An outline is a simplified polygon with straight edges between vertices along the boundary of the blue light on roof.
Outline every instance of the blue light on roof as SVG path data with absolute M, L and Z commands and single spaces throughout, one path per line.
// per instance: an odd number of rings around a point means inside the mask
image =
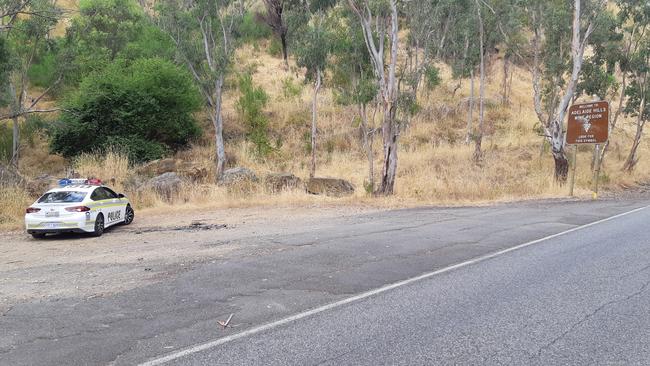
M 60 179 L 58 183 L 60 187 L 64 187 L 69 185 L 73 183 L 72 182 L 71 180 L 67 178 L 62 178 L 64 179 Z

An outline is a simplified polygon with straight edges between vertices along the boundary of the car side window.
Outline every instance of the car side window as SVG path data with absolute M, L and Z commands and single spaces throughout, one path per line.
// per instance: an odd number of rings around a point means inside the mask
M 90 198 L 94 201 L 98 201 L 104 199 L 101 190 L 101 188 L 96 188 L 91 194 Z
M 118 198 L 118 194 L 111 190 L 111 189 L 104 187 L 103 188 L 106 194 L 106 198 L 109 199 L 116 199 Z

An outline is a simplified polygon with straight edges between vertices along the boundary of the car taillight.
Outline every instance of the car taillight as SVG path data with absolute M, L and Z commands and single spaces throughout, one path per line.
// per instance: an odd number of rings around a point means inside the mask
M 41 209 L 39 208 L 29 207 L 26 209 L 26 213 L 28 214 L 32 213 L 36 213 L 40 211 Z
M 65 208 L 66 211 L 73 212 L 85 212 L 90 211 L 90 208 L 86 206 L 76 206 L 74 207 L 69 207 Z

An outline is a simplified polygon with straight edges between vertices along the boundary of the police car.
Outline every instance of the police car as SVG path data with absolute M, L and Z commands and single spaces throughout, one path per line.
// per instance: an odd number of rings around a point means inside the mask
M 27 232 L 35 238 L 44 238 L 47 234 L 67 232 L 89 233 L 95 236 L 101 236 L 106 228 L 118 224 L 131 224 L 134 218 L 134 212 L 127 198 L 122 194 L 118 194 L 104 185 L 98 179 L 61 179 L 58 187 L 48 191 L 33 204 L 26 209 L 25 222 Z

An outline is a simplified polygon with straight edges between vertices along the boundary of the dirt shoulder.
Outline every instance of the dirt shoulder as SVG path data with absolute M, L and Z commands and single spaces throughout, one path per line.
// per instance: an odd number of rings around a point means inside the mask
M 0 314 L 16 303 L 39 299 L 52 299 L 70 297 L 86 298 L 104 296 L 138 287 L 145 284 L 155 282 L 183 271 L 193 263 L 235 255 L 251 255 L 262 249 L 249 244 L 247 238 L 291 234 L 312 227 L 321 227 L 342 222 L 364 213 L 379 212 L 383 209 L 364 207 L 295 207 L 291 208 L 252 208 L 211 210 L 198 213 L 186 212 L 172 212 L 153 215 L 141 214 L 132 225 L 111 228 L 103 237 L 95 238 L 73 234 L 48 237 L 44 240 L 35 240 L 23 232 L 0 233 Z

